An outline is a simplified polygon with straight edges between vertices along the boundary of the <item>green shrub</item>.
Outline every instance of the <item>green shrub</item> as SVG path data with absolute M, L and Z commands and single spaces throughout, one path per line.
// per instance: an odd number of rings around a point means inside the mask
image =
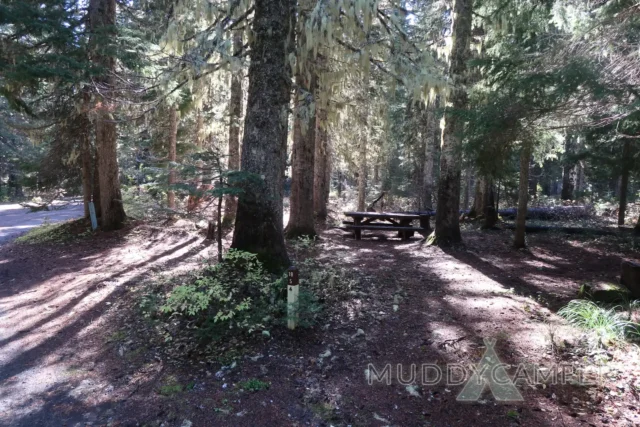
M 638 334 L 638 324 L 625 319 L 625 314 L 618 311 L 618 307 L 605 308 L 594 303 L 588 300 L 573 300 L 566 306 L 559 310 L 558 314 L 564 318 L 572 325 L 584 330 L 587 334 L 589 343 L 592 348 L 611 345 L 624 340 L 629 337 Z
M 255 254 L 231 249 L 225 256 L 222 263 L 206 267 L 196 277 L 194 283 L 176 287 L 160 310 L 169 314 L 177 314 L 196 319 L 201 329 L 214 335 L 224 334 L 225 330 L 237 328 L 249 332 L 266 327 L 263 322 L 269 311 L 269 300 L 272 293 L 273 282 Z
M 219 339 L 233 331 L 250 333 L 255 331 L 267 329 L 272 324 L 286 324 L 287 302 L 287 276 L 276 277 L 269 274 L 255 254 L 232 249 L 224 255 L 223 262 L 205 267 L 188 283 L 175 287 L 160 309 L 160 313 L 184 317 L 194 324 L 202 338 L 211 339 Z M 321 307 L 312 291 L 302 288 L 299 295 L 298 319 L 300 327 L 310 327 L 316 323 L 321 311 Z M 147 306 L 154 305 L 149 301 L 144 300 L 139 304 Z

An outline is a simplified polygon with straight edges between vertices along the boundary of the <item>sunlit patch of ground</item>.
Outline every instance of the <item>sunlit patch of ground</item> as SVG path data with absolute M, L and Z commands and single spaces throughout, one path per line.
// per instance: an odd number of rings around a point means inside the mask
M 82 346 L 83 338 L 101 326 L 101 316 L 128 286 L 135 286 L 140 279 L 157 271 L 169 273 L 193 269 L 203 257 L 209 258 L 215 249 L 202 244 L 202 236 L 180 230 L 141 227 L 126 235 L 114 240 L 80 242 L 63 250 L 55 245 L 48 248 L 31 248 L 25 244 L 9 249 L 4 263 L 6 270 L 1 280 L 0 297 L 0 381 L 2 385 L 0 395 L 0 418 L 8 422 L 30 413 L 39 402 L 35 397 L 74 383 L 82 369 L 73 367 L 75 362 L 90 355 L 93 350 Z M 84 399 L 90 396 L 80 394 L 73 399 Z

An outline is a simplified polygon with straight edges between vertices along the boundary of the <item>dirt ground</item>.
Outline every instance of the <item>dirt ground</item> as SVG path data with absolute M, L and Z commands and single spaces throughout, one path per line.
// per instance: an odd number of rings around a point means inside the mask
M 445 426 L 462 425 L 511 426 L 640 425 L 638 393 L 639 353 L 634 345 L 591 354 L 579 345 L 580 334 L 556 315 L 557 309 L 575 297 L 582 283 L 616 282 L 621 260 L 638 258 L 629 246 L 603 238 L 551 234 L 529 235 L 529 251 L 516 251 L 511 248 L 511 231 L 464 231 L 465 247 L 447 250 L 425 246 L 418 238 L 404 243 L 390 234 L 356 241 L 336 229 L 326 229 L 309 255 L 324 263 L 341 267 L 355 277 L 338 300 L 326 302 L 321 326 L 291 332 L 281 327 L 219 345 L 216 359 L 174 340 L 170 330 L 153 334 L 154 323 L 141 316 L 137 292 L 144 282 L 195 269 L 216 252 L 195 229 L 137 224 L 119 232 L 100 234 L 64 244 L 6 244 L 0 248 L 0 425 L 7 426 L 308 426 Z M 413 363 L 477 365 L 487 349 L 483 338 L 496 339 L 495 350 L 502 363 L 553 366 L 563 364 L 590 370 L 596 357 L 602 362 L 597 384 L 517 384 L 524 401 L 498 403 L 487 389 L 477 402 L 461 402 L 456 399 L 464 384 L 423 385 L 419 377 L 407 387 L 397 375 L 396 366 L 402 364 L 406 381 Z M 377 371 L 391 363 L 394 372 L 390 385 L 376 382 L 370 386 L 371 364 Z M 254 380 L 255 388 L 240 386 Z

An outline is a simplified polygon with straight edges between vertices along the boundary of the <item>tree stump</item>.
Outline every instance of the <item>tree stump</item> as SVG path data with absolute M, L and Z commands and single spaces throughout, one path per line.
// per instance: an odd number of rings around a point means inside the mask
M 635 262 L 627 261 L 623 261 L 621 267 L 621 274 L 620 283 L 628 288 L 632 295 L 634 299 L 640 299 L 640 264 Z

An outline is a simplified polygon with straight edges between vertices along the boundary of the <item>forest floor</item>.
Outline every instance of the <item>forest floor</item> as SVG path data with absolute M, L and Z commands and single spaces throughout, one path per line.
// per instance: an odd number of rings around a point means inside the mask
M 617 282 L 621 259 L 638 259 L 630 243 L 610 237 L 574 236 L 552 233 L 530 235 L 528 250 L 512 250 L 512 232 L 465 230 L 465 247 L 444 250 L 423 245 L 419 238 L 404 243 L 390 234 L 355 241 L 337 229 L 327 229 L 305 255 L 349 273 L 348 288 L 336 290 L 338 298 L 325 302 L 321 325 L 292 332 L 280 327 L 216 346 L 215 356 L 202 354 L 171 336 L 171 320 L 162 323 L 142 316 L 139 299 L 144 285 L 197 269 L 216 252 L 195 229 L 186 227 L 133 223 L 119 232 L 77 236 L 52 242 L 11 243 L 0 246 L 0 425 L 5 426 L 277 426 L 331 425 L 336 426 L 510 426 L 639 425 L 640 358 L 637 346 L 616 347 L 592 352 L 580 345 L 581 334 L 556 315 L 557 309 L 575 297 L 582 283 Z M 523 401 L 497 402 L 488 390 L 475 403 L 456 400 L 464 384 L 421 384 L 420 373 L 412 385 L 404 385 L 396 375 L 396 366 L 402 363 L 407 380 L 411 364 L 477 365 L 487 349 L 483 338 L 496 338 L 495 352 L 502 362 L 515 365 L 569 366 L 593 373 L 596 359 L 599 363 L 595 384 L 517 384 Z M 391 384 L 368 383 L 370 363 L 380 372 L 386 363 L 394 366 Z

